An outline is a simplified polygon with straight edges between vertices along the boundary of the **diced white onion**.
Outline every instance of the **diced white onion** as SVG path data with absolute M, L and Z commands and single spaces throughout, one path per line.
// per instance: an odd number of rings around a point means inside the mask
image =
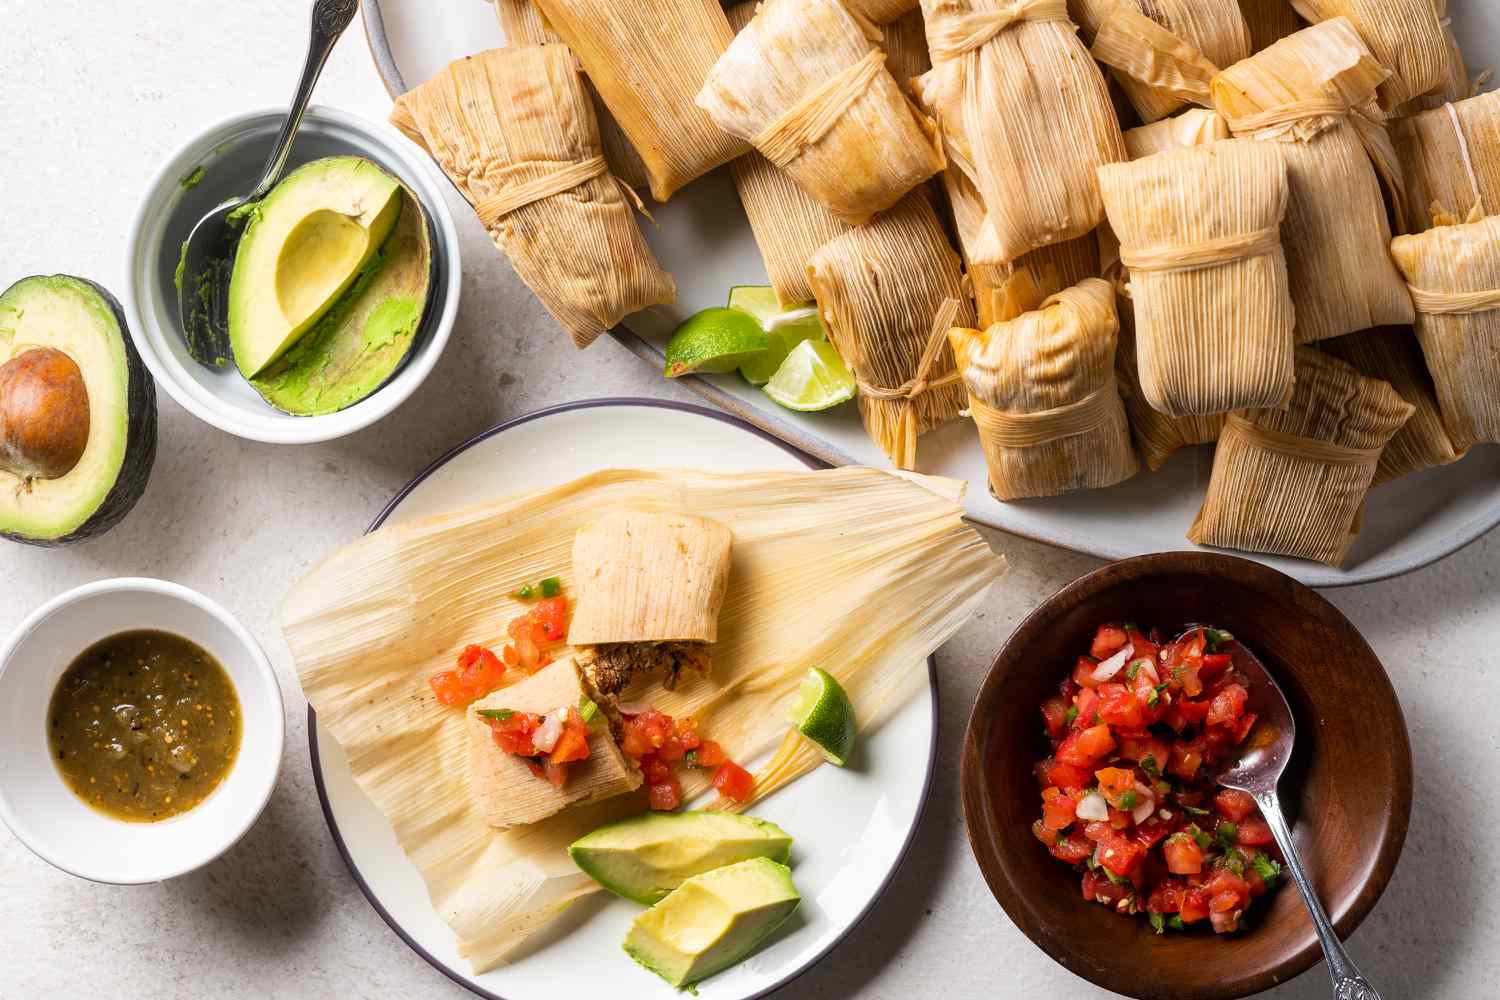
M 1132 819 L 1135 824 L 1140 824 L 1150 817 L 1155 810 L 1156 804 L 1154 793 L 1152 789 L 1141 783 L 1137 782 L 1135 788 L 1137 805 L 1131 811 Z
M 1108 805 L 1103 795 L 1096 791 L 1087 794 L 1078 804 L 1076 808 L 1076 814 L 1079 819 L 1090 821 L 1103 821 L 1108 819 Z
M 1115 654 L 1102 662 L 1095 668 L 1092 674 L 1092 679 L 1096 682 L 1102 683 L 1110 680 L 1122 670 L 1134 652 L 1133 644 L 1128 644 Z
M 541 753 L 550 753 L 555 748 L 563 729 L 563 722 L 556 713 L 550 713 L 545 718 L 543 722 L 532 735 L 531 740 L 533 748 Z
M 1141 665 L 1140 669 L 1142 673 L 1146 674 L 1154 685 L 1160 683 L 1160 677 L 1155 667 L 1149 658 L 1142 658 L 1139 662 Z
M 625 703 L 623 702 L 618 704 L 618 709 L 623 715 L 632 716 L 640 715 L 650 710 L 650 706 L 644 703 Z

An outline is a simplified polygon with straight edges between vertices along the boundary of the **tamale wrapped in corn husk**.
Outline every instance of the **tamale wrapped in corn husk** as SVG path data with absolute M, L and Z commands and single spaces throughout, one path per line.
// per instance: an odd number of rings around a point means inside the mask
M 1161 152 L 1216 142 L 1231 137 L 1228 125 L 1216 111 L 1204 108 L 1193 108 L 1173 117 L 1127 130 L 1123 135 L 1129 158 L 1135 160 Z
M 887 68 L 903 90 L 910 90 L 914 80 L 932 68 L 927 44 L 924 18 L 919 7 L 915 8 L 883 27 L 884 49 L 887 54 Z
M 1411 323 L 1413 311 L 1399 275 L 1378 248 L 1389 244 L 1391 230 L 1372 154 L 1392 183 L 1393 196 L 1399 194 L 1399 166 L 1373 96 L 1388 72 L 1376 62 L 1347 19 L 1335 18 L 1310 27 L 1225 70 L 1213 83 L 1216 105 L 1235 135 L 1275 144 L 1287 166 L 1291 194 L 1282 234 L 1296 315 L 1296 341 L 1313 342 L 1377 326 Z
M 896 204 L 912 188 L 941 170 L 944 164 L 934 128 L 897 83 L 886 66 L 881 29 L 848 12 L 838 0 L 768 0 L 736 36 L 708 76 L 696 100 L 722 129 L 749 141 L 829 211 L 853 226 Z
M 621 795 L 639 788 L 643 781 L 640 770 L 627 760 L 605 724 L 590 727 L 588 757 L 569 766 L 566 784 L 560 789 L 534 774 L 523 759 L 501 749 L 494 741 L 492 728 L 481 712 L 503 710 L 543 715 L 580 706 L 590 694 L 584 686 L 576 658 L 570 655 L 555 661 L 529 677 L 471 704 L 467 710 L 469 776 L 474 798 L 490 826 L 503 830 L 540 821 L 568 807 Z
M 1466 100 L 1476 94 L 1478 89 L 1475 79 L 1470 76 L 1466 60 L 1455 33 L 1448 12 L 1448 0 L 1434 0 L 1440 20 L 1448 51 L 1448 70 L 1442 83 L 1434 89 L 1412 99 L 1394 110 L 1393 117 L 1407 117 L 1425 110 L 1440 108 L 1445 104 Z M 1481 74 L 1481 80 L 1488 79 L 1489 73 Z
M 877 24 L 886 24 L 896 20 L 906 13 L 918 7 L 921 0 L 849 0 L 845 5 L 851 12 L 860 15 Z
M 974 313 L 965 288 L 960 259 L 951 246 L 924 189 L 917 189 L 889 212 L 828 242 L 814 254 L 807 270 L 827 335 L 859 383 L 858 407 L 867 433 L 899 469 L 915 469 L 918 436 L 957 416 L 965 399 L 945 333 L 950 326 L 972 326 Z
M 748 151 L 748 144 L 718 128 L 692 100 L 714 63 L 734 36 L 718 0 L 534 0 L 546 21 L 577 56 L 587 76 L 646 165 L 653 197 L 662 202 L 687 183 Z
M 631 187 L 644 190 L 649 186 L 649 177 L 644 163 L 592 85 L 585 79 L 595 110 L 604 156 L 612 173 Z M 493 0 L 509 46 L 552 44 L 564 44 L 559 36 L 547 26 L 531 0 Z
M 1102 221 L 1104 213 L 1094 176 L 1096 167 L 1125 159 L 1123 142 L 1104 79 L 1068 19 L 1065 0 L 923 0 L 932 70 L 917 81 L 917 100 L 939 124 L 947 154 L 971 164 L 970 176 L 990 219 L 995 263 L 1009 263 L 1034 249 L 1086 235 Z
M 433 79 L 398 98 L 391 120 L 421 141 L 469 201 L 520 277 L 582 349 L 628 314 L 675 300 L 675 284 L 647 247 L 626 194 L 604 163 L 592 108 L 571 54 L 563 46 L 529 46 L 494 50 L 457 61 Z
M 1417 310 L 1416 328 L 1446 426 L 1457 451 L 1482 442 L 1500 442 L 1500 216 L 1489 216 L 1475 223 L 1438 227 L 1421 234 L 1397 237 L 1390 250 L 1410 286 Z
M 1342 566 L 1356 531 L 1363 505 L 1383 449 L 1414 411 L 1389 384 L 1363 376 L 1342 361 L 1307 347 L 1296 348 L 1296 386 L 1287 409 L 1259 409 L 1231 415 L 1220 438 L 1205 501 L 1187 536 L 1194 543 L 1253 552 L 1284 555 Z
M 1159 121 L 1189 103 L 1209 104 L 1209 85 L 1219 70 L 1251 55 L 1250 35 L 1236 0 L 1069 0 L 1069 9 L 1095 59 L 1109 66 L 1143 123 Z
M 1407 326 L 1365 331 L 1319 343 L 1319 349 L 1349 364 L 1365 376 L 1386 382 L 1414 409 L 1414 413 L 1383 449 L 1373 483 L 1377 486 L 1408 474 L 1451 463 L 1462 457 L 1462 452 L 1455 448 L 1442 420 L 1432 379 L 1425 365 L 1420 347 L 1412 329 Z
M 1500 91 L 1493 91 L 1394 122 L 1391 130 L 1404 172 L 1408 221 L 1413 232 L 1462 221 L 1474 222 L 1485 216 L 1500 213 Z
M 1379 87 L 1379 106 L 1388 111 L 1441 85 L 1449 71 L 1449 55 L 1446 38 L 1433 0 L 1290 0 L 1299 15 L 1314 25 L 1339 17 L 1347 18 L 1377 61 L 1392 73 Z
M 567 855 L 569 843 L 603 823 L 646 808 L 637 794 L 572 808 L 519 830 L 495 831 L 472 796 L 462 761 L 469 735 L 464 712 L 437 704 L 426 682 L 470 643 L 503 644 L 508 623 L 527 606 L 510 596 L 518 580 L 545 578 L 568 566 L 574 537 L 581 528 L 616 510 L 687 511 L 734 527 L 734 578 L 720 620 L 713 673 L 665 693 L 648 677 L 626 690 L 674 716 L 689 715 L 736 760 L 749 764 L 774 747 L 776 754 L 756 771 L 756 801 L 816 767 L 823 757 L 797 733 L 788 737 L 785 715 L 810 665 L 824 666 L 851 696 L 863 736 L 874 731 L 926 681 L 926 660 L 978 607 L 1004 563 L 962 519 L 961 483 L 848 468 L 818 472 L 606 471 L 525 495 L 389 526 L 335 553 L 298 584 L 283 605 L 282 627 L 303 688 L 322 725 L 342 747 L 357 783 L 392 824 L 397 841 L 421 874 L 436 911 L 454 929 L 460 952 L 478 972 L 492 968 L 575 901 L 600 889 Z M 709 787 L 703 771 L 683 773 L 688 800 Z
M 1233 139 L 1167 152 L 1099 169 L 1099 180 L 1111 227 L 1121 240 L 1120 259 L 1130 273 L 1129 288 L 1133 301 L 1141 391 L 1149 405 L 1169 416 L 1221 413 L 1240 408 L 1282 405 L 1291 390 L 1294 315 L 1279 232 L 1288 200 L 1287 172 L 1275 144 Z
M 1250 36 L 1252 53 L 1261 51 L 1277 41 L 1306 27 L 1306 23 L 1299 16 L 1289 0 L 1238 0 Z
M 1117 324 L 1113 286 L 1099 278 L 1091 278 L 1047 298 L 1040 308 L 981 330 L 956 328 L 948 332 L 988 466 L 991 494 L 1004 501 L 1112 486 L 1135 475 L 1139 469 L 1114 373 Z

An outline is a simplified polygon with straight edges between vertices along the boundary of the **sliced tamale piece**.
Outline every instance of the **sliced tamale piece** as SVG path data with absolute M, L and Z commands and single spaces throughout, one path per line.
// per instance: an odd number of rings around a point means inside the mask
M 1478 222 L 1438 227 L 1421 234 L 1397 237 L 1390 250 L 1409 284 L 1417 309 L 1416 331 L 1432 376 L 1444 422 L 1457 451 L 1482 442 L 1500 442 L 1500 216 L 1488 216 Z
M 1493 91 L 1394 122 L 1391 130 L 1403 169 L 1406 192 L 1407 220 L 1413 232 L 1500 213 L 1500 91 Z
M 992 494 L 1005 501 L 1107 487 L 1132 477 L 1139 469 L 1114 373 L 1117 324 L 1113 286 L 1099 278 L 1091 278 L 1047 298 L 1038 309 L 980 330 L 956 328 L 948 332 L 987 463 Z
M 625 192 L 604 163 L 592 107 L 571 55 L 563 46 L 546 45 L 493 50 L 454 62 L 443 73 L 399 98 L 393 117 L 405 130 L 414 131 L 478 213 L 497 246 L 506 253 L 517 273 L 582 349 L 630 313 L 675 300 L 675 284 L 647 247 Z
M 1301 30 L 1307 24 L 1299 17 L 1290 0 L 1239 0 L 1239 4 L 1251 38 L 1252 53 L 1261 51 L 1282 38 Z
M 654 199 L 665 201 L 685 184 L 748 151 L 749 144 L 720 130 L 693 99 L 712 66 L 734 36 L 718 0 L 535 0 L 547 23 L 576 54 L 588 77 L 645 163 Z
M 768 0 L 737 35 L 708 76 L 696 100 L 723 130 L 752 142 L 763 155 L 788 173 L 807 193 L 843 221 L 856 226 L 894 205 L 912 188 L 941 170 L 944 163 L 934 128 L 897 83 L 886 66 L 880 28 L 848 12 L 838 0 Z
M 1414 411 L 1388 383 L 1365 377 L 1340 360 L 1306 347 L 1296 348 L 1296 385 L 1286 409 L 1259 409 L 1231 415 L 1220 438 L 1205 501 L 1187 536 L 1196 543 L 1246 551 L 1284 555 L 1342 566 L 1357 529 L 1360 513 L 1384 448 Z
M 533 773 L 526 759 L 503 751 L 494 741 L 492 727 L 483 712 L 526 712 L 544 716 L 559 710 L 576 709 L 588 695 L 575 657 L 561 658 L 516 684 L 500 689 L 469 706 L 466 721 L 470 784 L 476 803 L 489 825 L 502 830 L 534 823 L 572 806 L 624 794 L 641 786 L 642 772 L 625 758 L 606 725 L 596 724 L 590 727 L 588 758 L 569 764 L 566 783 L 560 789 Z
M 887 213 L 830 241 L 815 253 L 809 265 L 810 281 L 827 334 L 859 384 L 858 406 L 867 432 L 899 469 L 915 469 L 918 436 L 956 416 L 964 404 L 964 394 L 945 335 L 949 326 L 973 326 L 973 310 L 965 290 L 960 259 L 951 246 L 925 190 L 918 188 Z
M 1377 486 L 1405 475 L 1457 461 L 1464 454 L 1454 447 L 1442 420 L 1432 379 L 1426 368 L 1420 346 L 1411 327 L 1392 327 L 1361 332 L 1319 343 L 1317 348 L 1344 361 L 1366 376 L 1386 382 L 1414 409 L 1413 415 L 1384 448 L 1380 458 L 1374 481 Z
M 1235 135 L 1274 144 L 1287 166 L 1291 195 L 1282 231 L 1299 343 L 1309 343 L 1377 326 L 1410 324 L 1414 313 L 1399 274 L 1379 248 L 1388 246 L 1391 233 L 1377 167 L 1394 181 L 1400 169 L 1374 100 L 1377 86 L 1388 76 L 1346 18 L 1334 18 L 1304 29 L 1224 71 L 1212 85 L 1217 108 Z
M 1442 84 L 1448 72 L 1448 47 L 1433 0 L 1291 0 L 1293 6 L 1303 18 L 1314 24 L 1346 16 L 1379 63 L 1391 71 L 1391 76 L 1379 88 L 1379 106 L 1388 111 Z

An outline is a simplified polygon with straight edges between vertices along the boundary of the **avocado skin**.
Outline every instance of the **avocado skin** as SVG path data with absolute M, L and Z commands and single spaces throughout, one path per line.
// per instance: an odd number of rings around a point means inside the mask
M 145 493 L 156 455 L 158 416 L 154 381 L 136 349 L 121 304 L 109 291 L 91 280 L 70 275 L 24 277 L 10 287 L 34 280 L 69 281 L 84 285 L 103 300 L 114 316 L 124 343 L 127 377 L 127 443 L 121 467 L 114 484 L 104 500 L 90 517 L 70 534 L 52 539 L 39 539 L 12 532 L 0 531 L 0 538 L 38 547 L 53 548 L 66 546 L 101 536 L 120 523 Z

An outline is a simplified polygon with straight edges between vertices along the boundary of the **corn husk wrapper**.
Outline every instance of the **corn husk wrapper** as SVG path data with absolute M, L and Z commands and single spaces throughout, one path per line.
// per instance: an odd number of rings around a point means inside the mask
M 1447 41 L 1433 0 L 1290 0 L 1300 16 L 1315 25 L 1333 18 L 1346 17 L 1379 63 L 1391 71 L 1391 76 L 1379 86 L 1379 107 L 1389 111 L 1441 85 L 1449 72 L 1449 55 Z
M 577 56 L 587 76 L 642 159 L 649 176 L 652 197 L 663 202 L 687 183 L 748 151 L 750 145 L 720 130 L 694 102 L 694 97 L 714 63 L 734 36 L 718 0 L 534 0 L 546 21 Z
M 650 182 L 644 163 L 592 85 L 585 79 L 595 111 L 604 155 L 612 174 L 634 189 L 646 189 Z M 509 46 L 523 45 L 564 44 L 559 36 L 547 26 L 531 0 L 493 0 Z
M 1411 323 L 1412 305 L 1398 273 L 1378 248 L 1388 246 L 1391 233 L 1378 175 L 1368 150 L 1375 149 L 1395 192 L 1399 190 L 1397 160 L 1374 100 L 1376 88 L 1388 73 L 1365 48 L 1348 19 L 1336 18 L 1308 28 L 1225 70 L 1214 82 L 1215 103 L 1235 135 L 1276 144 L 1286 163 L 1291 193 L 1283 234 L 1299 343 L 1310 343 L 1377 326 Z
M 852 13 L 860 15 L 877 24 L 886 24 L 894 21 L 910 11 L 918 8 L 920 0 L 849 0 L 845 5 Z
M 1099 278 L 1091 278 L 1046 299 L 1038 309 L 981 330 L 954 328 L 948 336 L 959 365 L 988 466 L 991 492 L 1002 501 L 1107 487 L 1129 479 L 1139 468 L 1114 376 L 1117 325 L 1113 286 Z
M 1160 152 L 1206 144 L 1230 138 L 1229 126 L 1217 112 L 1205 108 L 1191 108 L 1173 117 L 1128 130 L 1123 134 L 1129 158 L 1135 160 Z
M 425 146 L 479 213 L 492 238 L 530 289 L 582 349 L 631 313 L 675 300 L 676 286 L 646 245 L 627 195 L 606 168 L 567 188 L 499 213 L 485 207 L 491 200 L 589 162 L 599 162 L 601 147 L 592 107 L 571 55 L 563 46 L 532 46 L 493 50 L 455 62 L 436 77 L 399 98 L 391 120 Z
M 1411 327 L 1398 327 L 1364 331 L 1321 343 L 1319 349 L 1349 364 L 1362 374 L 1388 383 L 1416 411 L 1387 444 L 1381 455 L 1374 480 L 1377 486 L 1405 475 L 1457 461 L 1463 455 L 1454 446 L 1443 423 L 1432 379 L 1426 368 L 1419 344 Z
M 1448 50 L 1448 71 L 1443 81 L 1438 87 L 1407 102 L 1393 111 L 1393 117 L 1407 117 L 1425 110 L 1434 109 L 1475 96 L 1481 83 L 1489 79 L 1490 73 L 1486 70 L 1477 80 L 1470 75 L 1466 59 L 1452 26 L 1452 21 L 1448 14 L 1448 0 L 1434 0 Z
M 1288 197 L 1286 170 L 1275 144 L 1235 139 L 1162 153 L 1099 170 L 1099 179 L 1112 228 L 1122 243 L 1121 257 L 1130 271 L 1141 392 L 1151 407 L 1170 416 L 1221 413 L 1240 408 L 1282 405 L 1291 390 L 1294 312 L 1289 294 L 1285 260 L 1278 236 Z M 1192 269 L 1179 269 L 1188 258 L 1212 247 L 1228 248 L 1205 256 L 1214 260 Z M 1154 267 L 1132 262 L 1143 258 L 1156 258 Z
M 915 6 L 910 11 L 883 27 L 884 50 L 887 54 L 887 68 L 903 90 L 910 92 L 914 80 L 931 69 L 931 59 L 927 44 L 925 22 L 920 7 Z
M 970 177 L 990 218 L 996 263 L 1008 263 L 1036 249 L 1089 234 L 1105 217 L 1094 177 L 1096 167 L 1125 159 L 1123 141 L 1105 81 L 1067 17 L 1064 0 L 1023 0 L 1020 20 L 1004 21 L 1014 5 L 996 0 L 924 0 L 923 7 L 933 68 L 916 82 L 917 100 L 939 124 L 948 157 L 968 162 Z
M 307 698 L 345 751 L 358 784 L 391 822 L 398 841 L 422 875 L 437 912 L 455 931 L 460 949 L 477 972 L 491 968 L 574 901 L 600 889 L 570 861 L 567 844 L 604 822 L 645 808 L 638 796 L 624 796 L 565 811 L 543 822 L 504 833 L 490 829 L 459 767 L 467 737 L 464 713 L 437 705 L 425 683 L 468 643 L 502 643 L 508 622 L 526 608 L 509 596 L 517 580 L 542 578 L 568 566 L 575 531 L 615 510 L 689 511 L 730 526 L 735 536 L 734 558 L 711 677 L 689 679 L 669 693 L 649 677 L 623 692 L 673 715 L 691 715 L 736 759 L 747 760 L 780 745 L 757 775 L 757 796 L 765 796 L 819 764 L 821 753 L 785 729 L 785 712 L 809 666 L 823 665 L 847 688 L 863 731 L 869 732 L 903 705 L 925 678 L 925 659 L 971 615 L 1005 565 L 962 520 L 961 483 L 848 468 L 823 472 L 714 474 L 686 471 L 603 471 L 558 487 L 381 530 L 337 552 L 297 585 L 283 607 L 283 629 Z M 683 784 L 689 797 L 707 787 L 700 772 L 690 772 Z
M 1296 387 L 1286 410 L 1254 410 L 1231 416 L 1219 441 L 1205 501 L 1187 536 L 1195 543 L 1245 551 L 1285 555 L 1341 566 L 1351 545 L 1382 450 L 1414 411 L 1389 384 L 1362 376 L 1346 363 L 1307 347 L 1296 348 Z
M 1443 419 L 1457 450 L 1482 442 L 1500 442 L 1500 216 L 1489 216 L 1478 222 L 1436 228 L 1418 235 L 1397 237 L 1390 250 L 1410 286 L 1417 304 L 1416 331 L 1433 378 Z
M 1144 124 L 1158 121 L 1189 103 L 1209 104 L 1209 84 L 1218 70 L 1251 55 L 1250 35 L 1236 0 L 1069 0 L 1069 10 L 1096 58 L 1109 67 Z
M 839 0 L 771 0 L 763 5 L 715 64 L 696 100 L 721 128 L 750 142 L 836 217 L 855 226 L 896 204 L 908 191 L 942 169 L 944 163 L 933 126 L 914 105 L 885 65 L 880 28 L 845 11 Z
M 1299 16 L 1289 0 L 1239 0 L 1239 4 L 1250 35 L 1252 52 L 1259 52 L 1283 38 L 1300 30 L 1307 25 Z
M 972 326 L 974 313 L 965 288 L 960 259 L 954 252 L 924 190 L 918 188 L 891 211 L 828 242 L 814 254 L 808 269 L 821 320 L 834 346 L 860 385 L 858 405 L 866 431 L 898 469 L 915 469 L 918 436 L 957 416 L 965 402 L 951 350 L 944 341 L 926 372 L 920 372 L 922 359 L 930 344 L 947 330 L 935 331 L 934 324 L 948 299 L 958 303 L 949 325 Z M 921 376 L 931 387 L 912 398 L 877 398 L 870 391 L 896 391 L 909 385 Z
M 1391 132 L 1403 167 L 1409 225 L 1414 232 L 1465 221 L 1471 222 L 1500 212 L 1500 91 L 1493 91 L 1394 122 Z

